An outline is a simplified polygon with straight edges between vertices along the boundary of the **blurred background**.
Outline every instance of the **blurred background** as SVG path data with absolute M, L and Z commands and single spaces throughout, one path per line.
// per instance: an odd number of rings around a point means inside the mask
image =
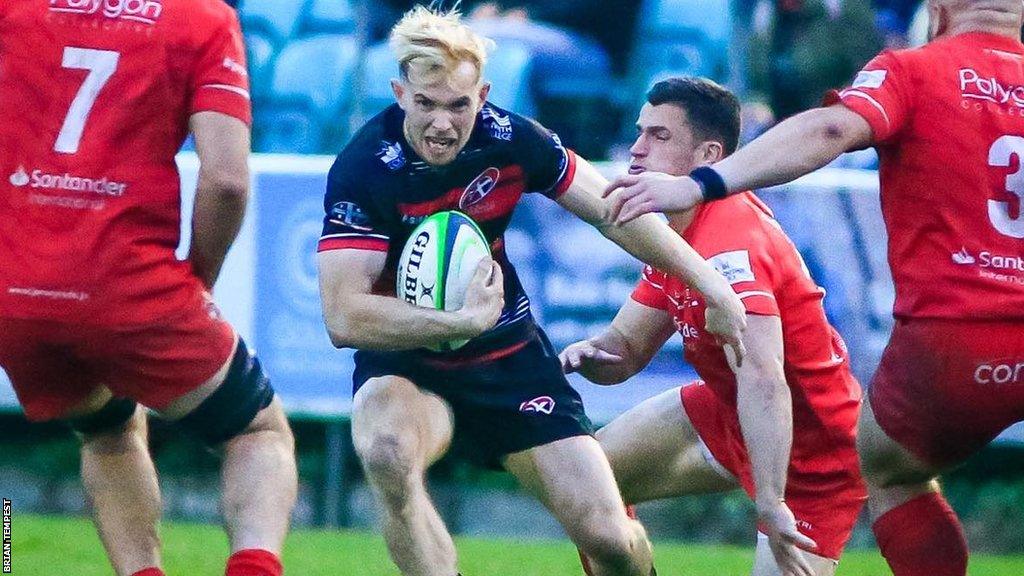
M 326 173 L 334 157 L 360 125 L 393 101 L 388 81 L 398 73 L 385 41 L 390 26 L 414 3 L 400 0 L 243 0 L 237 4 L 246 39 L 253 98 L 253 198 L 247 218 L 215 293 L 226 315 L 258 351 L 288 409 L 297 434 L 301 482 L 297 525 L 369 527 L 376 521 L 372 499 L 352 451 L 347 418 L 351 394 L 351 352 L 332 349 L 322 326 L 315 265 Z M 927 18 L 917 0 L 505 0 L 461 3 L 470 25 L 498 43 L 486 70 L 494 103 L 536 118 L 611 177 L 624 171 L 643 94 L 653 82 L 671 75 L 704 75 L 732 88 L 743 101 L 743 137 L 746 142 L 781 119 L 817 104 L 826 90 L 843 85 L 879 50 L 923 44 Z M 856 375 L 867 384 L 888 336 L 893 293 L 885 256 L 885 234 L 878 207 L 877 158 L 871 150 L 842 156 L 834 164 L 791 185 L 760 192 L 801 251 L 815 279 L 827 290 L 826 311 L 849 345 Z M 558 348 L 593 334 L 608 322 L 638 280 L 639 264 L 545 198 L 524 200 L 507 237 L 507 247 L 533 301 L 535 313 Z M 68 430 L 59 424 L 31 425 L 23 420 L 10 387 L 0 375 L 0 492 L 22 512 L 85 514 L 86 504 L 77 474 L 77 444 Z M 949 477 L 946 490 L 963 517 L 974 550 L 1017 553 L 1024 548 L 1024 531 L 1019 511 L 1024 508 L 1024 434 L 1013 428 L 983 454 Z M 431 488 L 449 526 L 457 533 L 528 536 L 560 536 L 560 527 L 504 475 L 476 470 L 456 460 L 443 460 L 431 473 Z M 169 517 L 214 521 L 217 517 L 218 459 L 167 425 L 155 423 L 152 442 Z M 641 506 L 641 515 L 655 538 L 752 544 L 752 506 L 740 495 L 693 497 Z M 676 337 L 643 374 L 618 387 L 602 388 L 574 378 L 593 419 L 601 424 L 649 396 L 696 378 L 681 359 L 681 341 Z M 187 143 L 180 157 L 186 224 L 198 165 Z M 862 521 L 850 546 L 872 546 L 870 531 Z M 180 255 L 187 253 L 187 223 Z

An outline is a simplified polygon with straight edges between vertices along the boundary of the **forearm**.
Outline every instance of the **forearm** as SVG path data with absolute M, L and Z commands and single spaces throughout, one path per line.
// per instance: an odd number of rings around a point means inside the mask
M 732 291 L 726 280 L 702 257 L 659 217 L 653 214 L 646 214 L 620 226 L 598 226 L 602 233 L 632 255 L 647 264 L 683 280 L 686 284 L 702 293 L 711 305 L 720 305 L 725 298 L 732 295 Z
M 405 350 L 434 345 L 451 340 L 470 338 L 476 334 L 467 318 L 460 312 L 448 312 L 413 305 L 393 297 L 368 294 L 347 294 L 345 304 L 331 307 L 333 311 L 325 311 L 325 321 L 330 338 L 335 347 L 371 350 Z
M 640 371 L 644 365 L 637 360 L 635 352 L 630 347 L 627 339 L 611 325 L 606 331 L 590 339 L 591 344 L 598 349 L 621 357 L 623 362 L 612 364 L 586 362 L 580 365 L 579 373 L 592 383 L 603 385 L 613 385 L 622 383 Z
M 192 232 L 190 250 L 188 258 L 194 272 L 208 288 L 212 288 L 219 274 L 228 250 L 238 234 L 244 217 L 247 201 L 247 191 L 244 185 L 228 188 L 217 185 L 201 172 L 199 178 L 192 221 Z
M 855 114 L 847 109 L 817 108 L 796 115 L 785 120 L 712 167 L 722 176 L 729 191 L 734 193 L 777 185 L 791 181 L 826 165 L 848 150 L 864 144 L 864 136 L 845 114 Z
M 756 492 L 756 504 L 767 507 L 778 503 L 784 496 L 792 443 L 792 408 L 790 391 L 784 379 L 767 377 L 748 382 L 738 381 L 737 400 L 740 425 L 751 463 Z

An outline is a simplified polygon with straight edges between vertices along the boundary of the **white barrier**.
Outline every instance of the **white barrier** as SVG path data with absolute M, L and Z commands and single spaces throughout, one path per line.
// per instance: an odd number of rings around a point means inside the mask
M 256 155 L 251 159 L 253 196 L 240 235 L 228 256 L 214 295 L 224 314 L 260 354 L 290 412 L 323 414 L 346 413 L 350 407 L 352 352 L 332 348 L 322 327 L 314 248 L 321 231 L 323 194 L 332 158 L 320 156 Z M 826 290 L 825 309 L 850 346 L 855 372 L 865 384 L 872 373 L 891 328 L 892 287 L 885 256 L 885 235 L 878 207 L 876 172 L 863 170 L 823 169 L 789 185 L 760 192 L 804 256 L 815 278 Z M 532 197 L 523 202 L 506 237 L 508 250 L 533 303 L 534 312 L 557 347 L 591 335 L 607 323 L 630 293 L 639 272 L 639 264 L 586 225 L 573 218 L 544 197 Z M 595 421 L 606 421 L 646 397 L 694 378 L 693 372 L 680 361 L 681 345 L 676 337 L 649 369 L 629 383 L 609 389 L 573 379 Z M 198 163 L 194 153 L 179 156 L 184 191 L 181 258 L 185 256 Z M 0 403 L 14 403 L 13 394 L 0 372 Z M 600 167 L 609 175 L 621 172 L 625 167 L 608 163 Z

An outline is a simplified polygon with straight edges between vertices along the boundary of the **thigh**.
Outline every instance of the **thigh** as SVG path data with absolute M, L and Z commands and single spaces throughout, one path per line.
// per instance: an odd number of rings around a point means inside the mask
M 102 406 L 110 397 L 93 365 L 83 360 L 78 351 L 78 343 L 83 340 L 103 338 L 99 335 L 91 334 L 84 328 L 44 321 L 0 319 L 0 365 L 7 373 L 27 417 L 35 421 L 50 420 L 87 412 Z
M 782 576 L 781 572 L 771 551 L 767 537 L 758 533 L 754 564 L 751 572 L 752 576 Z M 831 576 L 835 574 L 839 561 L 804 551 L 804 556 L 810 565 L 816 576 Z
M 370 454 L 383 442 L 402 452 L 402 457 L 413 458 L 417 464 L 427 467 L 445 454 L 452 439 L 454 427 L 451 409 L 445 400 L 437 395 L 419 388 L 409 379 L 399 376 L 380 376 L 371 378 L 361 385 L 353 398 L 352 421 L 352 431 L 355 448 L 361 454 Z
M 106 341 L 88 347 L 87 353 L 95 362 L 104 366 L 104 380 L 116 396 L 131 398 L 148 407 L 178 415 L 186 413 L 197 406 L 216 389 L 225 375 L 234 353 L 238 339 L 231 325 L 222 318 L 206 294 L 196 294 L 193 302 L 178 314 L 163 320 L 157 324 L 111 329 Z
M 575 541 L 582 537 L 581 531 L 590 526 L 588 520 L 598 515 L 611 521 L 617 518 L 626 521 L 626 512 L 609 464 L 597 441 L 589 436 L 576 436 L 508 455 L 504 460 L 504 467 L 517 478 L 521 485 L 533 494 L 546 506 L 565 528 L 570 537 Z
M 711 457 L 683 408 L 679 387 L 661 393 L 632 408 L 598 431 L 596 437 L 607 456 L 624 499 L 631 504 L 680 495 L 723 491 L 740 487 L 735 479 L 710 463 Z
M 868 395 L 874 424 L 884 432 L 884 438 L 869 436 L 860 441 L 862 447 L 886 453 L 886 438 L 894 441 L 930 470 L 943 470 L 956 466 L 988 443 L 1009 425 L 1024 418 L 1024 330 L 1010 322 L 969 323 L 932 320 L 900 320 L 897 324 L 871 384 Z M 874 464 L 867 462 L 865 467 L 870 470 Z
M 452 407 L 455 427 L 454 452 L 483 467 L 501 470 L 503 457 L 570 437 L 591 435 L 592 428 L 579 395 L 566 380 L 556 356 L 539 331 L 537 335 L 522 348 L 505 357 L 457 366 L 432 365 L 429 360 L 420 363 L 416 373 L 424 378 L 415 382 L 445 399 Z

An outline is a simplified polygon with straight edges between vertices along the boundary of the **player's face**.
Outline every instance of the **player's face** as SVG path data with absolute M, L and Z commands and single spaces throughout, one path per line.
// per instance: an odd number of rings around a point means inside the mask
M 721 158 L 721 145 L 716 142 L 702 142 L 697 139 L 685 111 L 679 106 L 671 104 L 652 105 L 648 102 L 641 110 L 636 124 L 638 133 L 636 140 L 630 149 L 631 157 L 629 173 L 636 174 L 646 171 L 661 172 L 674 175 L 685 175 L 698 166 L 711 163 Z
M 405 112 L 404 130 L 406 138 L 421 158 L 431 165 L 445 165 L 453 161 L 466 144 L 473 130 L 477 116 L 489 92 L 489 84 L 480 83 L 478 70 L 470 62 L 463 62 L 449 74 L 439 73 L 418 75 L 410 71 L 409 78 L 393 82 L 393 88 L 399 104 Z

